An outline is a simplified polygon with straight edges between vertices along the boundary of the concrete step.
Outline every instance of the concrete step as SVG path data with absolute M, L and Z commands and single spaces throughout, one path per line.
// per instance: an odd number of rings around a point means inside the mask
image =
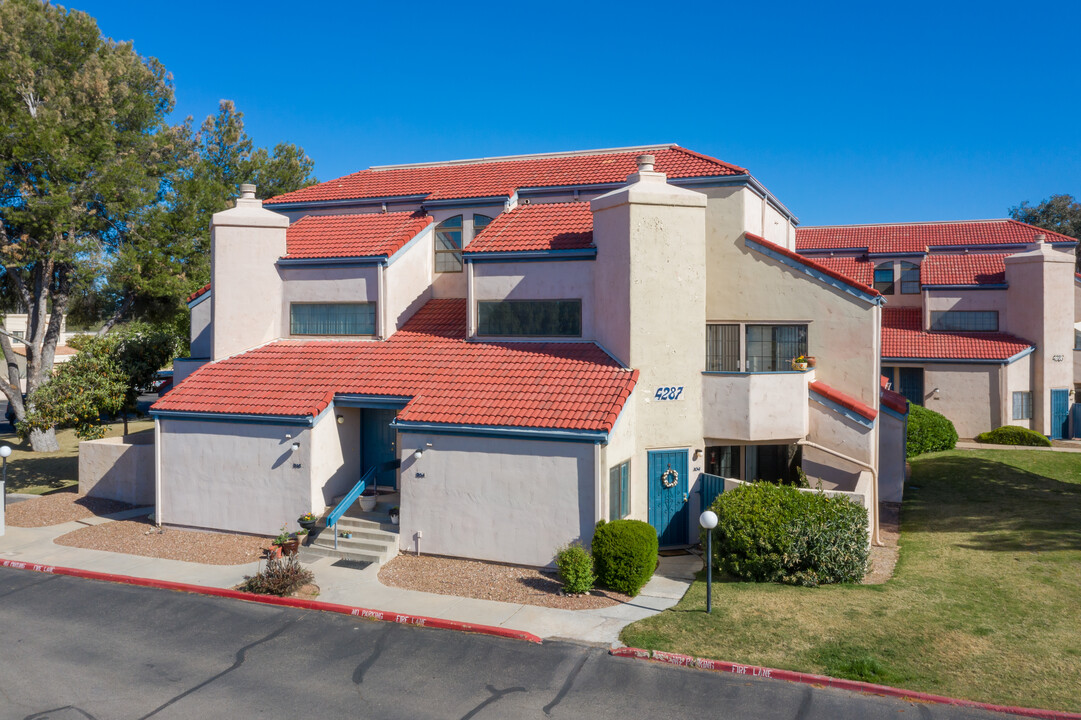
M 378 553 L 372 553 L 358 552 L 340 549 L 336 551 L 332 547 L 324 547 L 320 545 L 313 545 L 302 548 L 302 552 L 311 555 L 356 561 L 380 565 L 391 559 L 387 555 Z
M 391 523 L 389 516 L 367 515 L 364 517 L 354 517 L 344 516 L 339 519 L 337 527 L 341 530 L 365 530 L 380 531 L 390 535 L 392 534 L 396 536 L 398 533 L 398 526 Z
M 395 533 L 382 529 L 378 523 L 350 518 L 343 518 L 338 522 L 337 533 L 346 532 L 353 533 L 351 538 L 338 537 L 335 550 L 335 532 L 319 525 L 310 536 L 305 548 L 321 555 L 381 564 L 396 556 L 398 552 L 399 536 Z

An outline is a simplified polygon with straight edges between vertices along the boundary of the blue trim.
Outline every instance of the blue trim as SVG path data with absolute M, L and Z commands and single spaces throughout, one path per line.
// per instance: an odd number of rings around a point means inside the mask
M 546 261 L 588 260 L 595 260 L 597 256 L 597 247 L 592 248 L 557 250 L 519 251 L 463 252 L 464 262 L 483 263 Z
M 334 405 L 340 407 L 378 409 L 403 409 L 413 398 L 409 396 L 390 396 L 370 395 L 336 394 L 334 398 Z
M 928 290 L 958 290 L 962 291 L 973 290 L 1003 290 L 1009 287 L 1007 283 L 991 283 L 987 284 L 922 284 L 921 288 Z
M 1022 358 L 1027 356 L 1035 351 L 1035 346 L 1029 346 L 1029 347 L 1012 356 L 1005 361 L 1004 364 L 1011 364 L 1016 361 Z
M 873 428 L 876 421 L 868 419 L 862 415 L 831 400 L 821 395 L 814 390 L 809 388 L 809 397 L 816 402 L 830 409 L 867 428 Z
M 746 246 L 771 258 L 793 269 L 856 298 L 864 301 L 872 305 L 884 305 L 885 299 L 881 296 L 875 296 L 808 266 L 798 261 L 767 247 L 745 235 L 744 242 Z
M 204 301 L 210 298 L 212 290 L 207 290 L 207 291 L 187 304 L 189 310 L 193 309 Z
M 333 510 L 328 515 L 325 522 L 325 526 L 329 528 L 335 528 L 337 523 L 348 508 L 365 490 L 367 481 L 374 475 L 376 469 L 374 466 L 365 473 L 356 485 L 347 493 Z
M 500 206 L 504 205 L 510 196 L 498 195 L 500 196 L 487 196 L 471 198 L 453 198 L 434 200 L 422 200 L 421 205 L 426 208 L 429 207 L 435 208 L 450 207 L 477 207 Z
M 797 249 L 796 252 L 801 255 L 810 255 L 843 253 L 842 257 L 852 257 L 858 259 L 863 255 L 870 255 L 868 246 L 854 246 L 852 247 L 839 247 L 809 248 Z M 917 253 L 906 253 L 905 255 L 913 256 L 926 254 L 921 251 Z
M 905 363 L 933 363 L 950 364 L 954 363 L 963 364 L 992 364 L 1005 365 L 1010 364 L 1030 354 L 1035 351 L 1035 346 L 1029 346 L 1028 348 L 1008 358 L 1003 359 L 999 358 L 994 359 L 948 358 L 918 357 L 882 357 L 881 361 L 894 363 L 898 362 Z
M 915 257 L 922 257 L 927 255 L 926 251 L 905 252 L 875 252 L 877 253 L 866 252 L 869 258 L 892 258 Z
M 387 264 L 388 255 L 377 255 L 375 256 L 339 257 L 325 258 L 297 258 L 293 259 L 279 258 L 276 263 L 279 267 L 288 268 L 310 268 L 363 266 Z
M 378 205 L 393 202 L 404 204 L 414 202 L 418 203 L 424 200 L 429 194 L 388 196 L 312 201 L 304 201 L 264 204 L 264 208 L 272 211 L 285 210 L 289 211 L 324 208 L 330 207 Z
M 903 414 L 890 408 L 883 404 L 880 404 L 880 411 L 891 416 L 903 421 L 907 418 L 908 414 L 907 412 Z
M 176 357 L 173 362 L 180 361 L 190 361 L 194 362 L 198 361 L 206 363 L 210 362 L 211 357 Z
M 310 427 L 314 424 L 315 418 L 309 415 L 301 416 L 264 415 L 221 413 L 172 411 L 150 409 L 149 414 L 156 419 L 237 423 L 248 424 L 263 424 Z
M 741 371 L 702 371 L 702 375 L 744 376 L 747 375 L 766 375 L 789 374 L 805 374 L 810 372 L 814 369 L 809 367 L 807 371 L 795 370 L 767 371 L 751 371 L 747 372 Z
M 390 424 L 401 432 L 516 438 L 525 439 L 577 442 L 608 443 L 608 432 L 566 429 L 550 429 L 497 426 L 456 425 L 403 421 L 396 419 Z

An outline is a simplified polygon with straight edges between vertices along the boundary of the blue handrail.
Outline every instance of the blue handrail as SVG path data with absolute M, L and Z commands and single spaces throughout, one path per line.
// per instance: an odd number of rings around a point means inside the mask
M 332 511 L 328 515 L 326 521 L 326 527 L 334 529 L 338 521 L 346 511 L 352 502 L 356 501 L 366 488 L 366 483 L 375 474 L 376 468 L 374 466 L 366 472 L 355 486 L 349 491 Z M 335 528 L 335 544 L 337 539 L 337 533 Z

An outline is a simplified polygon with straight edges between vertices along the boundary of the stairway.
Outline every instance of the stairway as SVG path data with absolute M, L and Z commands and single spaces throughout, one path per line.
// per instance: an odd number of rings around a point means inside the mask
M 364 513 L 354 504 L 337 523 L 337 550 L 333 532 L 325 527 L 325 518 L 332 508 L 328 507 L 304 546 L 305 550 L 317 555 L 380 565 L 396 557 L 399 551 L 399 539 L 398 526 L 392 523 L 388 513 L 390 508 L 398 504 L 396 495 L 383 502 L 384 496 L 380 496 L 380 501 L 372 512 Z M 351 533 L 351 538 L 340 537 L 340 533 Z

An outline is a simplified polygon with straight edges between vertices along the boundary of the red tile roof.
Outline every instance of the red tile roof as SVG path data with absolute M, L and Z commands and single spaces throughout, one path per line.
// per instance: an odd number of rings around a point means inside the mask
M 882 405 L 902 414 L 908 413 L 908 403 L 906 398 L 901 394 L 885 388 L 882 388 L 880 392 L 880 401 Z
M 838 271 L 831 268 L 815 259 L 807 258 L 752 233 L 746 232 L 746 237 L 811 269 L 815 270 L 860 290 L 872 296 L 881 296 L 878 291 Z
M 1006 284 L 1004 260 L 1010 253 L 929 253 L 920 265 L 921 285 L 973 285 Z
M 208 283 L 188 296 L 185 303 L 190 303 L 210 291 L 211 287 L 211 283 Z
M 653 149 L 641 149 L 622 152 L 566 154 L 557 156 L 495 159 L 415 166 L 372 168 L 265 200 L 264 205 L 356 199 L 407 196 L 423 196 L 430 200 L 441 199 L 487 197 L 510 197 L 518 188 L 547 187 L 624 182 L 629 175 L 637 171 L 636 156 L 647 152 L 656 156 L 656 171 L 667 173 L 670 178 L 705 177 L 747 174 L 745 169 L 675 146 L 663 146 Z
M 863 403 L 855 398 L 832 387 L 820 381 L 809 382 L 808 387 L 818 394 L 864 417 L 869 420 L 873 420 L 877 417 L 878 411 L 874 408 Z
M 1009 219 L 955 222 L 915 223 L 838 226 L 800 227 L 796 230 L 796 250 L 829 249 L 865 249 L 871 253 L 923 253 L 928 246 L 951 246 L 1032 243 L 1037 234 L 1045 234 L 1050 242 L 1077 242 L 1074 238 Z
M 307 216 L 290 225 L 287 231 L 287 259 L 300 259 L 391 256 L 433 221 L 432 217 L 409 212 L 341 215 L 319 215 Z
M 868 288 L 873 287 L 873 265 L 865 259 L 853 257 L 814 257 L 815 262 L 834 272 L 846 277 L 858 284 Z
M 1031 347 L 1030 343 L 1020 338 L 1004 333 L 974 332 L 970 333 L 952 332 L 929 332 L 922 330 L 921 312 L 919 308 L 887 308 L 883 308 L 882 332 L 882 358 L 889 358 L 987 360 L 1005 360 Z
M 488 252 L 513 252 L 582 249 L 593 247 L 593 218 L 588 202 L 522 205 L 497 217 L 465 248 L 465 253 Z
M 413 398 L 398 415 L 400 420 L 436 423 L 583 430 L 610 430 L 637 381 L 638 371 L 626 370 L 593 343 L 493 343 L 465 341 L 466 302 L 461 299 L 429 300 L 404 327 L 386 341 L 278 341 L 234 357 L 203 366 L 153 406 L 153 410 L 189 412 L 296 416 L 317 415 L 339 394 L 406 396 Z

